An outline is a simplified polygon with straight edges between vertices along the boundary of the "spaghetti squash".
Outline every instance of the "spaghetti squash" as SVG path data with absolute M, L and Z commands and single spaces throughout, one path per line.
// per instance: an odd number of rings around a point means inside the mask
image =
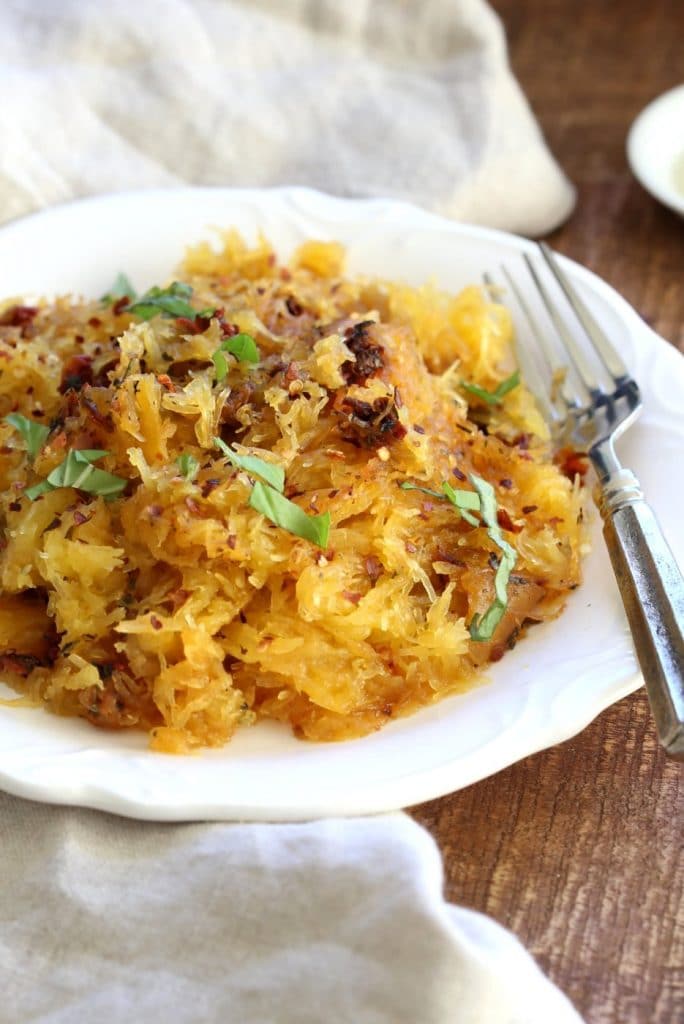
M 0 308 L 0 674 L 22 697 L 61 715 L 81 716 L 97 727 L 145 729 L 154 750 L 178 753 L 226 743 L 238 727 L 268 718 L 289 724 L 298 737 L 330 741 L 364 735 L 407 713 L 472 685 L 485 665 L 502 657 L 532 623 L 556 616 L 580 578 L 582 495 L 576 458 L 568 474 L 555 458 L 546 426 L 515 367 L 509 312 L 476 286 L 451 297 L 434 287 L 345 277 L 341 245 L 310 241 L 282 265 L 264 239 L 251 248 L 229 231 L 219 252 L 205 243 L 190 249 L 176 280 L 138 295 L 125 276 L 98 302 L 63 297 L 30 305 L 7 300 Z

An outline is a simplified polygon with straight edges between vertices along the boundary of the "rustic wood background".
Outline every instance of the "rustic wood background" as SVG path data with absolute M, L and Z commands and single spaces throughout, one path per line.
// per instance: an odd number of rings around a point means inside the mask
M 684 1020 L 684 790 L 682 766 L 666 761 L 659 748 L 643 691 L 610 708 L 574 740 L 530 758 L 469 789 L 415 808 L 412 813 L 436 838 L 444 854 L 447 898 L 489 914 L 513 930 L 591 1024 L 675 1024 Z M 590 267 L 616 287 L 657 331 L 684 352 L 684 222 L 651 199 L 632 178 L 624 156 L 627 128 L 643 106 L 662 91 L 684 82 L 684 0 L 492 0 L 508 32 L 512 64 L 556 156 L 578 188 L 578 206 L 569 223 L 549 237 L 554 247 Z

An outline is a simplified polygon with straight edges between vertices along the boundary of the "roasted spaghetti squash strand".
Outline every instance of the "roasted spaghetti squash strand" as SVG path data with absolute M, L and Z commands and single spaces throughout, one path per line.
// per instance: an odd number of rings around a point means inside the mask
M 339 244 L 310 241 L 282 265 L 263 238 L 252 248 L 230 231 L 217 249 L 203 243 L 191 250 L 176 276 L 137 297 L 124 274 L 102 301 L 61 298 L 29 306 L 10 299 L 0 306 L 0 664 L 3 678 L 26 700 L 104 727 L 146 729 L 153 749 L 175 753 L 224 744 L 238 728 L 268 717 L 286 723 L 301 737 L 326 741 L 358 736 L 477 682 L 480 667 L 503 656 L 530 624 L 557 615 L 580 576 L 583 489 L 556 466 L 545 425 L 513 362 L 510 316 L 475 286 L 453 298 L 435 289 L 343 276 L 344 252 Z

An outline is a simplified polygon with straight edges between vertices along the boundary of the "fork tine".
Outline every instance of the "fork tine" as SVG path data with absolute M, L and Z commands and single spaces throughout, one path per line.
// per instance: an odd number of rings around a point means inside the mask
M 589 399 L 594 401 L 602 392 L 592 368 L 581 349 L 566 326 L 549 294 L 534 263 L 527 253 L 523 253 L 524 259 L 549 316 L 560 338 L 581 382 L 589 394 Z
M 558 358 L 545 333 L 541 328 L 522 292 L 509 272 L 506 266 L 502 265 L 501 270 L 506 279 L 507 283 L 526 319 L 531 332 L 537 345 L 537 350 L 541 353 L 552 376 L 563 372 L 565 368 Z M 527 364 L 533 367 L 532 377 L 534 381 L 531 387 L 535 395 L 551 418 L 556 421 L 563 419 L 563 415 L 548 398 L 549 391 L 548 384 L 542 380 L 533 361 L 527 358 Z M 577 407 L 579 403 L 576 398 L 566 386 L 565 380 L 561 377 L 562 381 L 559 391 L 562 398 L 566 405 L 570 407 Z M 523 351 L 527 352 L 524 346 L 517 346 L 517 350 L 520 356 Z M 526 376 L 529 370 L 520 361 Z
M 537 400 L 546 419 L 553 422 L 562 419 L 561 415 L 554 407 L 548 397 L 548 388 L 538 368 L 536 361 L 527 347 L 520 345 L 517 334 L 514 337 L 514 351 L 525 381 Z M 490 291 L 495 291 L 500 288 L 489 273 L 485 272 L 483 276 L 485 284 Z M 517 294 L 523 311 L 530 321 L 531 330 L 537 338 L 537 326 L 530 318 L 529 312 L 525 307 L 523 298 Z M 512 291 L 516 292 L 516 287 L 503 265 L 502 270 L 507 279 Z
M 546 243 L 540 241 L 539 247 L 547 265 L 564 293 L 577 318 L 581 324 L 606 368 L 618 386 L 628 377 L 628 371 L 623 362 L 561 269 L 557 259 Z

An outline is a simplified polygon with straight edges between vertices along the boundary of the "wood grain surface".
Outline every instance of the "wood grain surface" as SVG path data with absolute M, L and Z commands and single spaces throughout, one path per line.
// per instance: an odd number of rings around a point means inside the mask
M 684 1012 L 684 769 L 662 755 L 642 690 L 609 709 L 574 740 L 534 756 L 466 790 L 415 808 L 412 813 L 436 838 L 444 855 L 447 898 L 492 915 L 519 936 L 553 980 L 567 993 L 589 1024 L 682 1024 Z M 609 280 L 657 331 L 684 352 L 684 222 L 652 200 L 633 179 L 625 159 L 625 138 L 633 118 L 657 94 L 684 81 L 684 0 L 492 0 L 508 33 L 512 64 L 556 156 L 578 189 L 578 206 L 569 222 L 549 237 L 554 246 Z

